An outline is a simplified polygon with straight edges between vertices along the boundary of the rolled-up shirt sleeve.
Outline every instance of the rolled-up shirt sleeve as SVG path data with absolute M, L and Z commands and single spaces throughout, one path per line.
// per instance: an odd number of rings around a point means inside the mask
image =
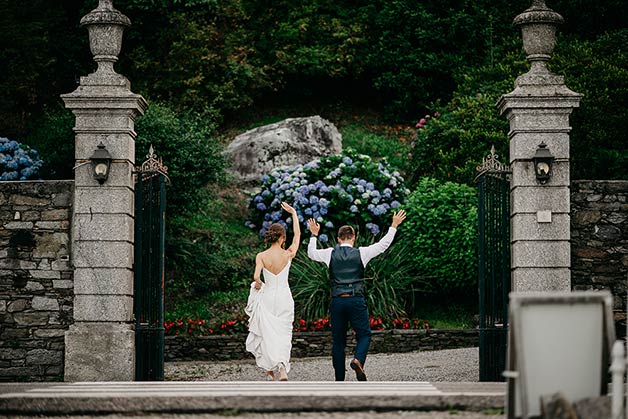
M 322 262 L 329 266 L 333 249 L 334 248 L 317 249 L 317 241 L 316 237 L 311 237 L 308 244 L 307 253 L 309 258 L 313 260 L 318 262 Z
M 394 239 L 397 229 L 393 227 L 389 227 L 387 234 L 379 241 L 369 246 L 363 247 L 359 247 L 361 259 L 365 268 L 370 260 L 384 252 L 392 243 Z

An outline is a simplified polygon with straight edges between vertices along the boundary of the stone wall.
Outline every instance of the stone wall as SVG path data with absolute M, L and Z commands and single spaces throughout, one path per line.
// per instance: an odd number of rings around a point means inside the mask
M 373 331 L 370 353 L 389 353 L 460 348 L 478 346 L 478 330 L 409 330 L 395 330 Z M 241 359 L 253 356 L 245 351 L 246 334 L 238 334 L 223 336 L 201 336 L 197 337 L 179 336 L 165 336 L 165 361 L 207 361 Z M 330 356 L 331 352 L 331 332 L 300 332 L 293 335 L 291 353 L 294 358 Z M 349 335 L 347 347 L 347 353 L 351 353 L 355 346 L 355 339 Z
M 572 290 L 592 290 L 609 289 L 615 297 L 614 307 L 618 336 L 625 336 L 626 332 L 625 328 L 628 274 L 628 181 L 573 181 L 571 187 L 571 231 L 572 245 L 571 249 L 572 275 Z
M 64 334 L 73 320 L 73 273 L 70 261 L 70 239 L 69 234 L 73 181 L 28 181 L 24 182 L 0 182 L 0 381 L 43 381 L 62 380 L 64 369 Z

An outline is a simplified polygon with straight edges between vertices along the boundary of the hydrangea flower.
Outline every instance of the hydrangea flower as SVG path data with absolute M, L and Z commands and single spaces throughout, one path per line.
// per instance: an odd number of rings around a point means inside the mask
M 40 158 L 37 151 L 30 148 L 15 141 L 0 137 L 0 181 L 25 180 L 39 178 L 39 169 L 43 166 L 43 162 Z
M 270 174 L 262 176 L 260 192 L 252 196 L 250 206 L 252 217 L 245 225 L 250 228 L 261 225 L 260 235 L 264 235 L 272 222 L 279 222 L 286 225 L 291 222 L 289 214 L 281 210 L 281 202 L 286 201 L 296 208 L 298 220 L 302 223 L 309 218 L 313 218 L 323 225 L 319 239 L 322 243 L 328 239 L 329 235 L 335 235 L 334 227 L 347 224 L 355 226 L 360 232 L 376 235 L 380 233 L 380 226 L 389 223 L 392 215 L 391 208 L 398 208 L 405 200 L 407 193 L 403 178 L 399 172 L 390 167 L 385 159 L 376 162 L 369 156 L 358 154 L 349 149 L 342 155 L 327 156 L 302 165 L 272 169 Z

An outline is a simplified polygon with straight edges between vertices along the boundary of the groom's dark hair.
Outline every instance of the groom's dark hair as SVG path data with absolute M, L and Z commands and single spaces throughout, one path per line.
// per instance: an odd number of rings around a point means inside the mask
M 338 233 L 338 238 L 344 241 L 345 240 L 349 240 L 355 237 L 355 233 L 354 228 L 348 225 L 344 225 L 339 228 Z

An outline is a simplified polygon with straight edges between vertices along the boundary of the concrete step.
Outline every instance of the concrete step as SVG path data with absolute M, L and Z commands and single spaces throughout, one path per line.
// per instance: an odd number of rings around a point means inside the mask
M 228 411 L 257 412 L 268 412 L 398 410 L 432 411 L 453 409 L 477 411 L 504 408 L 506 387 L 503 383 L 441 383 L 419 382 L 306 382 L 302 381 L 278 382 L 103 382 L 4 384 L 0 386 L 0 414 L 101 414 L 124 413 L 191 413 Z

